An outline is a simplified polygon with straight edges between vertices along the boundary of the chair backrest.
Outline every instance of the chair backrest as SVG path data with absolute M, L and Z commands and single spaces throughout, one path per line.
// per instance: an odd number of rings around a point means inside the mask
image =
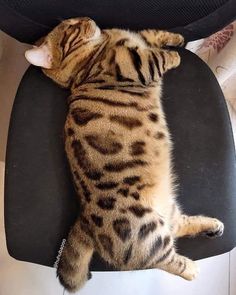
M 56 1 L 40 0 L 36 1 L 28 0 L 17 1 L 7 0 L 0 0 L 0 28 L 21 41 L 28 42 L 33 42 L 45 34 L 61 20 L 75 16 L 88 16 L 94 19 L 102 28 L 118 27 L 136 30 L 147 28 L 159 28 L 177 31 L 185 35 L 187 41 L 205 37 L 215 32 L 232 21 L 236 18 L 236 0 L 118 0 L 89 0 L 77 1 L 73 0 L 61 1 Z M 4 12 L 1 2 L 4 8 L 10 10 Z M 12 10 L 18 13 L 12 16 Z M 20 16 L 20 20 L 16 19 Z

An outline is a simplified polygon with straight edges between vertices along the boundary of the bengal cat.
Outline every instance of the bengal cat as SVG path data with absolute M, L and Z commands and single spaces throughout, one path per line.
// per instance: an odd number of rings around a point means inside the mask
M 88 279 L 90 259 L 96 250 L 103 259 L 118 269 L 125 270 L 159 268 L 189 280 L 194 279 L 198 271 L 195 262 L 175 252 L 175 239 L 182 236 L 193 236 L 201 233 L 211 237 L 222 236 L 224 225 L 217 219 L 201 216 L 187 216 L 182 213 L 176 200 L 175 183 L 171 157 L 172 143 L 161 104 L 162 77 L 164 73 L 180 64 L 180 58 L 177 52 L 165 49 L 166 46 L 182 46 L 184 41 L 181 35 L 163 31 L 147 30 L 136 33 L 118 29 L 100 30 L 94 21 L 88 18 L 66 19 L 48 34 L 41 45 L 26 52 L 26 58 L 33 64 L 42 67 L 45 74 L 61 86 L 71 89 L 71 95 L 68 99 L 69 111 L 65 125 L 65 147 L 75 185 L 81 200 L 83 210 L 81 215 L 70 232 L 60 260 L 57 272 L 61 283 L 68 291 L 73 292 L 81 288 Z

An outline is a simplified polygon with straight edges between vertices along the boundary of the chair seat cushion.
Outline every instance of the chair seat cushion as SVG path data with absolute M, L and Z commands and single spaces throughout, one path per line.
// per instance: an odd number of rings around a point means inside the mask
M 59 249 L 75 220 L 79 211 L 78 198 L 74 191 L 70 173 L 64 150 L 63 139 L 63 127 L 67 111 L 67 101 L 68 91 L 60 88 L 47 78 L 43 74 L 39 68 L 29 67 L 21 82 L 16 97 L 11 117 L 7 149 L 5 188 L 5 221 L 7 244 L 9 254 L 17 259 L 49 266 L 53 266 L 57 258 Z M 194 239 L 183 238 L 178 241 L 179 252 L 193 259 L 199 259 L 227 252 L 235 246 L 236 236 L 235 218 L 236 214 L 236 186 L 235 153 L 230 122 L 223 94 L 214 76 L 208 67 L 195 55 L 181 48 L 180 52 L 182 59 L 181 66 L 167 74 L 164 79 L 163 103 L 174 144 L 174 150 L 173 161 L 179 184 L 178 190 L 179 200 L 186 214 L 201 214 L 220 218 L 225 224 L 225 232 L 222 237 L 214 240 L 198 237 Z M 95 254 L 91 266 L 91 270 L 107 270 L 112 269 Z

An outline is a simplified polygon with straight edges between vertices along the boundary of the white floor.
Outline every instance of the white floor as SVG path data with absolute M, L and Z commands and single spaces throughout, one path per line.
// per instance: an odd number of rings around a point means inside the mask
M 3 202 L 4 180 L 4 170 L 5 152 L 7 133 L 12 103 L 20 80 L 28 64 L 24 60 L 23 52 L 27 46 L 19 43 L 0 32 L 0 48 L 2 42 L 4 50 L 3 55 L 0 61 L 0 295 L 63 295 L 64 291 L 57 281 L 54 269 L 17 261 L 9 256 L 7 252 L 5 243 Z M 189 295 L 236 295 L 236 248 L 230 253 L 198 261 L 201 270 L 198 278 L 192 282 L 187 282 L 179 278 L 158 270 L 152 270 L 131 272 L 93 273 L 93 277 L 79 293 L 82 295 L 134 295 L 170 295 L 174 294 Z

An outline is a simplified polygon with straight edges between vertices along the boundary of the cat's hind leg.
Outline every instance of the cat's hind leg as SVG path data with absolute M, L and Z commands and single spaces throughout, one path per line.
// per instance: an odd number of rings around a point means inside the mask
M 195 216 L 189 216 L 182 214 L 181 214 L 178 219 L 177 221 L 177 225 L 174 233 L 175 237 L 189 236 L 193 236 L 201 234 L 211 238 L 218 237 L 222 235 L 224 230 L 224 224 L 216 218 L 212 218 L 199 215 Z
M 187 280 L 191 280 L 195 279 L 199 272 L 199 269 L 196 263 L 188 258 L 183 256 L 176 253 L 174 247 L 165 252 L 165 253 L 155 261 L 151 267 L 161 269 L 170 273 L 181 277 Z
M 91 238 L 82 231 L 80 226 L 80 222 L 77 222 L 72 229 L 69 234 L 67 241 L 63 250 L 61 258 L 58 266 L 57 273 L 60 282 L 66 290 L 70 292 L 74 292 L 80 289 L 86 282 L 90 277 L 89 268 L 89 264 L 93 254 L 94 250 Z
M 148 248 L 150 249 L 146 256 L 142 261 L 142 266 L 147 269 L 150 268 L 156 268 L 161 269 L 175 275 L 182 277 L 187 280 L 193 280 L 197 275 L 199 271 L 197 264 L 193 261 L 186 257 L 180 255 L 176 252 L 173 234 L 169 229 L 169 225 L 167 223 L 163 223 L 161 227 L 159 226 L 156 232 L 153 233 L 153 238 L 150 243 Z

